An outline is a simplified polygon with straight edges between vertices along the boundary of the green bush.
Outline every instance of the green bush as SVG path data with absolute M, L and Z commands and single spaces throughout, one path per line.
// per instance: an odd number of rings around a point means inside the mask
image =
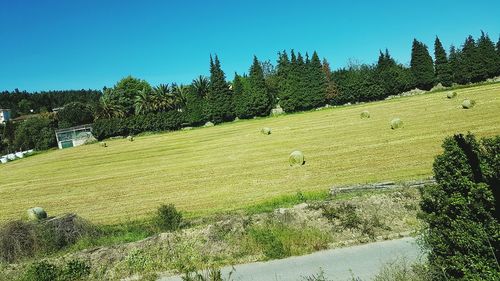
M 45 150 L 51 147 L 55 147 L 57 143 L 54 131 L 55 125 L 55 121 L 48 118 L 38 117 L 31 117 L 26 120 L 18 125 L 15 132 L 14 146 L 16 150 L 25 150 L 30 149 L 41 150 Z
M 363 222 L 362 218 L 357 214 L 357 209 L 355 205 L 348 203 L 343 203 L 338 206 L 334 207 L 328 206 L 323 207 L 323 216 L 332 222 L 338 220 L 341 227 L 345 229 L 351 229 L 349 230 L 359 229 Z
M 99 140 L 115 136 L 121 136 L 136 135 L 143 132 L 156 132 L 172 130 L 178 130 L 184 122 L 184 116 L 182 112 L 174 111 L 167 111 L 169 112 L 152 113 L 141 115 L 136 115 L 124 118 L 98 119 L 93 125 L 92 133 Z
M 500 146 L 500 137 L 479 142 L 472 134 L 467 135 L 457 135 L 445 139 L 443 145 L 444 153 L 436 157 L 433 167 L 437 185 L 429 186 L 422 190 L 421 217 L 427 226 L 424 232 L 423 239 L 425 248 L 429 250 L 428 258 L 431 271 L 442 279 L 455 280 L 459 279 L 470 280 L 499 280 L 500 274 L 500 268 L 497 261 L 500 256 L 500 225 L 498 221 L 498 210 L 494 210 L 498 205 L 499 188 Z
M 163 231 L 173 231 L 179 229 L 181 225 L 182 221 L 182 214 L 177 210 L 173 204 L 169 204 L 167 205 L 163 205 L 158 208 L 157 213 L 153 220 L 154 224 L 158 228 Z
M 66 263 L 65 267 L 62 270 L 60 275 L 60 280 L 68 281 L 81 280 L 83 279 L 90 274 L 91 267 L 85 262 L 80 260 L 74 259 Z
M 45 261 L 39 261 L 41 262 L 36 262 L 30 265 L 25 272 L 21 279 L 23 281 L 54 281 L 58 280 L 59 276 L 61 273 L 60 269 L 55 265 Z

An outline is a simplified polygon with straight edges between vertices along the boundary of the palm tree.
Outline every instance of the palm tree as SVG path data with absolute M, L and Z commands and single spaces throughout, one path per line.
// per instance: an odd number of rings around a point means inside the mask
M 200 75 L 197 78 L 192 81 L 192 85 L 194 88 L 197 94 L 203 97 L 205 97 L 208 91 L 209 85 L 209 80 L 207 77 Z
M 120 118 L 125 117 L 125 109 L 122 104 L 121 97 L 112 89 L 109 88 L 104 90 L 104 94 L 101 96 L 97 112 L 98 112 L 97 117 L 100 118 L 111 118 L 115 117 Z
M 183 84 L 178 85 L 174 83 L 172 86 L 172 93 L 174 97 L 174 108 L 180 111 L 186 106 L 187 102 L 187 94 L 188 90 L 187 86 L 181 85 Z
M 156 111 L 165 111 L 170 110 L 174 108 L 174 97 L 171 91 L 169 84 L 161 84 L 159 85 L 154 87 L 153 90 L 153 94 L 154 104 L 153 109 Z
M 135 113 L 136 115 L 149 113 L 150 112 L 154 111 L 154 107 L 155 103 L 153 96 L 151 92 L 145 88 L 141 89 L 143 90 L 138 91 L 137 96 L 136 94 L 134 102 L 135 108 Z

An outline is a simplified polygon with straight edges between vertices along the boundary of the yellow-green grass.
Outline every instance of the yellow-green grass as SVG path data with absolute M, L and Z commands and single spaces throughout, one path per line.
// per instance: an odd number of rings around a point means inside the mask
M 310 192 L 324 191 L 336 185 L 393 180 L 405 180 L 431 176 L 433 159 L 440 152 L 442 139 L 455 133 L 470 131 L 481 137 L 500 134 L 500 83 L 458 90 L 457 99 L 447 99 L 446 92 L 433 93 L 366 104 L 315 111 L 270 118 L 233 122 L 214 127 L 137 137 L 133 143 L 124 139 L 107 141 L 108 147 L 104 148 L 97 144 L 45 153 L 0 166 L 0 221 L 21 217 L 29 207 L 42 206 L 51 214 L 74 212 L 94 222 L 103 223 L 114 223 L 126 220 L 145 219 L 161 204 L 172 203 L 191 215 L 206 215 L 245 207 L 299 191 Z M 288 155 L 295 149 L 305 153 L 306 165 L 298 167 L 289 167 Z M 404 122 L 404 128 L 390 130 L 390 121 L 397 116 Z M 474 99 L 477 103 L 473 109 L 461 109 L 461 103 L 464 98 Z M 260 134 L 261 127 L 272 127 L 272 135 Z M 360 119 L 360 113 L 367 109 L 372 116 L 368 119 Z

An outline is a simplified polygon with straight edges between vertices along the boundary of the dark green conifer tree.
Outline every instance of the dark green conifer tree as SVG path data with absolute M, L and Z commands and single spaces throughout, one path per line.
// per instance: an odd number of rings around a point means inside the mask
M 449 63 L 452 75 L 452 81 L 455 83 L 459 83 L 459 67 L 461 67 L 461 65 L 459 61 L 460 59 L 460 51 L 456 49 L 457 48 L 453 45 L 450 46 L 449 59 Z
M 444 48 L 438 37 L 436 36 L 434 47 L 434 55 L 435 59 L 434 64 L 435 64 L 436 80 L 437 83 L 441 83 L 444 86 L 448 87 L 452 85 L 452 73 L 450 65 Z
M 286 112 L 291 108 L 292 90 L 291 92 L 290 74 L 292 67 L 291 63 L 285 50 L 283 53 L 279 53 L 277 68 L 278 84 L 278 93 L 277 95 L 278 99 L 278 103 Z
M 249 73 L 249 81 L 250 91 L 249 100 L 251 112 L 250 111 L 251 116 L 268 116 L 272 107 L 272 100 L 267 88 L 265 81 L 263 72 L 262 67 L 258 60 L 256 56 L 254 56 L 253 63 L 251 67 Z
M 483 31 L 477 43 L 478 53 L 480 59 L 481 67 L 481 79 L 484 80 L 494 77 L 497 73 L 500 65 L 500 58 L 496 52 L 494 44 L 487 34 L 486 35 Z
M 308 80 L 309 98 L 308 107 L 311 108 L 319 107 L 324 105 L 326 101 L 326 87 L 327 83 L 325 73 L 324 73 L 322 64 L 316 51 L 315 50 L 307 67 L 308 72 L 307 75 L 309 79 Z
M 466 39 L 461 50 L 459 60 L 459 66 L 457 70 L 457 77 L 458 83 L 463 84 L 478 82 L 484 79 L 485 74 L 485 70 L 483 68 L 477 46 L 473 37 L 469 35 Z
M 298 110 L 298 104 L 300 104 L 300 93 L 302 89 L 301 84 L 302 79 L 301 75 L 302 75 L 303 60 L 300 64 L 297 57 L 292 49 L 291 53 L 291 57 L 286 78 L 286 92 L 280 98 L 279 102 L 281 106 L 285 112 L 292 112 Z
M 232 101 L 232 92 L 230 89 L 228 84 L 225 79 L 225 75 L 221 68 L 219 60 L 217 54 L 213 60 L 210 56 L 210 82 L 209 89 L 207 95 L 207 99 L 210 118 L 213 122 L 218 123 L 225 121 L 231 121 L 234 117 Z
M 410 62 L 412 72 L 415 78 L 416 86 L 421 89 L 428 90 L 432 88 L 434 84 L 434 69 L 432 57 L 429 54 L 427 47 L 422 43 L 414 39 L 412 49 L 411 60 L 411 64 Z

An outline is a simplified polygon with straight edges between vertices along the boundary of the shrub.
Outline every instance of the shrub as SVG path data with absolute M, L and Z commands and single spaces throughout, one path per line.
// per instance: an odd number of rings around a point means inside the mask
M 470 109 L 475 106 L 475 102 L 474 100 L 466 99 L 462 102 L 462 108 L 465 109 Z
M 265 135 L 270 135 L 272 130 L 270 129 L 272 128 L 265 127 L 261 129 L 261 133 Z
M 360 116 L 361 116 L 361 120 L 362 119 L 370 118 L 370 114 L 368 110 L 367 112 L 366 110 L 362 112 Z
M 290 154 L 289 158 L 289 162 L 290 166 L 298 166 L 303 165 L 305 164 L 305 160 L 304 155 L 301 151 L 294 151 Z
M 433 167 L 435 177 L 437 182 L 437 186 L 428 186 L 422 190 L 421 212 L 420 216 L 427 225 L 423 237 L 424 247 L 429 250 L 428 257 L 431 272 L 447 279 L 480 280 L 497 280 L 500 275 L 500 270 L 497 259 L 500 255 L 500 226 L 495 208 L 498 204 L 498 184 L 500 180 L 498 170 L 492 173 L 500 164 L 500 136 L 488 141 L 478 142 L 472 134 L 467 135 L 457 135 L 445 139 L 443 144 L 444 152 L 436 157 Z
M 51 147 L 55 147 L 57 143 L 54 131 L 55 126 L 53 121 L 47 118 L 37 117 L 32 117 L 19 124 L 15 132 L 14 147 L 20 150 L 34 149 L 39 150 L 45 150 Z
M 163 205 L 158 208 L 156 217 L 154 219 L 154 225 L 163 231 L 173 231 L 179 229 L 181 225 L 182 219 L 182 214 L 177 210 L 173 204 L 169 204 L 167 205 Z
M 36 262 L 31 264 L 27 269 L 25 273 L 21 279 L 23 281 L 53 281 L 58 280 L 60 273 L 60 269 L 55 265 L 45 261 Z
M 448 92 L 447 94 L 447 98 L 450 99 L 454 98 L 458 95 L 457 94 L 456 92 Z
M 328 206 L 323 207 L 323 216 L 327 218 L 329 221 L 333 222 L 336 220 L 338 220 L 341 227 L 345 229 L 351 229 L 349 230 L 359 229 L 363 222 L 362 218 L 358 215 L 356 211 L 357 209 L 355 205 L 348 203 L 343 203 L 336 207 Z
M 90 274 L 91 267 L 85 262 L 80 260 L 74 259 L 66 263 L 65 267 L 62 269 L 61 276 L 60 280 L 66 280 L 70 281 L 77 280 L 82 280 L 82 279 Z
M 402 127 L 403 125 L 403 121 L 399 118 L 395 118 L 391 120 L 391 129 L 397 129 Z
M 115 136 L 119 136 L 136 135 L 143 132 L 156 132 L 180 129 L 184 121 L 184 115 L 178 111 L 167 111 L 169 112 L 152 113 L 141 115 L 136 115 L 124 118 L 98 119 L 93 125 L 92 133 L 99 140 Z

